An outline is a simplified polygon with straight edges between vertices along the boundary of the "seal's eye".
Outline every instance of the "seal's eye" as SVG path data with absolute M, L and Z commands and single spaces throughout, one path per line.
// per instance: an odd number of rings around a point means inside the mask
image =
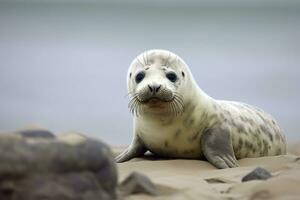
M 140 83 L 144 78 L 145 77 L 145 73 L 144 72 L 140 72 L 136 75 L 135 79 L 136 83 Z
M 166 76 L 171 82 L 175 82 L 177 80 L 177 76 L 174 72 L 170 72 L 166 74 Z

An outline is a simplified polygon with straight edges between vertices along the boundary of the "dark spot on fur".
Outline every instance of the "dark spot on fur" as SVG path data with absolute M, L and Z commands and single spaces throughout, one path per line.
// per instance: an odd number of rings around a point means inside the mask
M 238 149 L 242 149 L 243 145 L 243 140 L 240 138 L 239 140 Z
M 275 155 L 276 154 L 277 155 L 281 155 L 281 150 L 282 149 L 278 148 L 277 147 Z
M 162 125 L 168 125 L 172 123 L 173 122 L 173 118 L 161 118 L 160 121 Z
M 269 132 L 268 131 L 268 135 L 271 141 L 273 142 L 273 135 Z
M 132 73 L 130 73 L 129 77 L 131 78 L 132 77 Z
M 211 121 L 217 118 L 217 114 L 212 114 L 211 116 L 210 114 L 208 121 Z
M 190 150 L 185 150 L 184 149 L 183 154 L 187 155 L 195 152 L 194 151 L 193 149 Z
M 258 148 L 261 149 L 262 147 L 262 142 L 259 140 L 258 139 L 257 144 Z
M 248 119 L 251 126 L 255 125 L 254 124 L 254 120 L 250 118 L 251 119 Z
M 246 134 L 251 133 L 253 133 L 253 130 L 251 126 L 248 126 L 247 129 Z
M 145 70 L 147 70 L 151 67 L 146 67 Z
M 254 120 L 253 119 L 242 116 L 240 116 L 241 121 L 245 122 L 246 123 L 250 123 L 248 124 L 252 125 L 254 124 Z
M 217 107 L 216 103 L 213 103 L 213 107 L 216 111 Z
M 286 141 L 284 136 L 281 134 L 280 135 L 281 141 L 284 142 Z
M 253 144 L 248 141 L 245 141 L 245 147 L 249 150 L 251 150 L 253 148 Z
M 166 147 L 170 146 L 169 145 L 168 141 L 165 141 L 164 146 Z
M 244 122 L 247 121 L 245 120 L 247 119 L 242 116 L 240 116 L 240 120 Z
M 263 154 L 264 156 L 268 155 L 268 144 L 266 140 L 263 140 Z
M 179 137 L 178 136 L 182 133 L 181 129 L 179 129 L 175 132 L 174 137 L 175 139 Z
M 182 76 L 185 77 L 185 74 L 182 70 Z
M 191 117 L 194 117 L 190 115 L 186 115 L 182 122 L 182 123 L 185 127 L 189 127 L 194 121 L 195 120 Z M 197 107 L 193 104 L 189 103 L 188 102 L 186 108 L 185 106 L 186 113 L 193 113 L 193 110 Z
M 192 113 L 193 111 L 196 107 L 196 106 L 189 101 L 185 104 L 184 109 L 186 113 Z M 189 114 L 187 117 L 188 118 L 190 118 Z
M 204 112 L 201 117 L 201 123 L 205 122 L 206 121 L 208 116 L 207 112 Z
M 189 123 L 190 127 L 194 122 L 194 119 L 192 119 L 194 118 L 190 119 L 188 123 Z
M 260 129 L 258 128 L 257 127 L 256 132 L 259 136 L 261 133 Z
M 233 118 L 229 118 L 229 121 L 232 126 L 236 127 L 237 125 Z
M 224 110 L 225 114 L 231 117 L 231 113 L 227 110 Z
M 260 125 L 260 130 L 261 128 L 262 132 L 266 133 L 268 130 L 267 129 L 264 125 Z
M 236 127 L 238 132 L 241 133 L 245 133 L 245 129 L 243 125 L 241 124 L 237 124 Z
M 223 113 L 221 113 L 220 116 L 222 119 L 225 119 L 225 117 Z
M 261 119 L 265 124 L 268 124 L 268 122 L 264 116 L 263 117 L 262 112 L 258 112 L 260 111 L 256 112 L 256 113 Z
M 188 139 L 189 142 L 194 142 L 196 139 L 197 141 L 197 139 L 200 134 L 200 132 L 196 132 L 198 133 L 195 133 L 190 137 Z
M 194 104 L 192 107 L 191 105 L 190 111 L 194 111 L 196 107 Z

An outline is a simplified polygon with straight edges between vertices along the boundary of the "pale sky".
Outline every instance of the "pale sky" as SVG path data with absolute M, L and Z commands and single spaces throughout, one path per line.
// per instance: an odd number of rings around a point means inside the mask
M 169 7 L 167 3 L 162 7 L 158 1 L 151 3 L 120 5 L 116 2 L 88 3 L 79 0 L 77 4 L 67 3 L 33 3 L 0 1 L 0 130 L 13 130 L 32 124 L 38 124 L 57 133 L 74 130 L 102 139 L 111 144 L 128 144 L 132 137 L 132 117 L 127 107 L 126 88 L 126 75 L 129 64 L 138 54 L 147 49 L 160 48 L 173 51 L 183 58 L 190 67 L 198 84 L 206 93 L 218 99 L 241 101 L 257 106 L 272 114 L 286 132 L 288 139 L 300 139 L 300 129 L 299 125 L 300 113 L 299 105 L 300 73 L 300 6 L 290 5 L 272 4 L 267 1 L 262 5 L 257 2 L 249 7 L 233 3 L 229 6 L 207 5 L 207 1 L 200 2 L 189 1 L 183 6 L 179 3 Z

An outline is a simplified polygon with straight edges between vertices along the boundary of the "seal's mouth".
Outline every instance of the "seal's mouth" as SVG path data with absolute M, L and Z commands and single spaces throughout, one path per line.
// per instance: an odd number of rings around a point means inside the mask
M 154 97 L 152 98 L 147 99 L 149 100 L 142 102 L 150 108 L 161 108 L 165 107 L 168 102 L 168 101 L 160 99 L 161 98 Z
M 167 100 L 156 97 L 152 97 L 148 99 L 143 101 L 144 104 L 152 104 L 165 103 L 169 101 Z
M 146 99 L 140 99 L 138 94 L 133 94 L 128 105 L 128 108 L 129 106 L 131 112 L 136 115 L 144 114 L 150 112 L 159 113 L 157 114 L 165 113 L 169 113 L 173 115 L 177 115 L 183 112 L 184 106 L 182 97 L 176 94 L 173 95 L 168 98 L 165 98 L 165 96 L 159 97 L 161 96 L 152 96 Z

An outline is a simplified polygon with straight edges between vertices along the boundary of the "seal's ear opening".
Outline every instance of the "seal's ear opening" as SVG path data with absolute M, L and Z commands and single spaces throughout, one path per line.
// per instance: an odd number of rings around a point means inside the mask
M 182 76 L 185 77 L 185 74 L 182 70 Z
M 131 72 L 129 75 L 129 78 L 131 78 L 132 74 Z

